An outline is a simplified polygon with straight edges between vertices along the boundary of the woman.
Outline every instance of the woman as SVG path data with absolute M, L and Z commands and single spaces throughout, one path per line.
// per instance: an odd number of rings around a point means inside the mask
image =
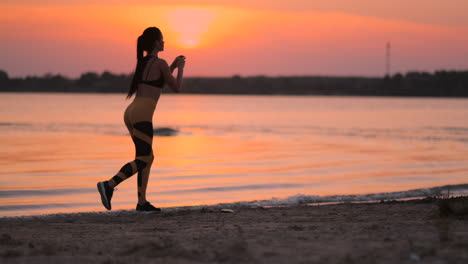
M 136 153 L 134 160 L 124 165 L 117 174 L 107 181 L 97 182 L 97 187 L 104 207 L 111 211 L 111 200 L 115 186 L 138 172 L 138 202 L 136 208 L 137 211 L 160 211 L 160 208 L 155 207 L 146 200 L 146 190 L 151 167 L 154 157 L 152 149 L 153 128 L 152 123 L 152 117 L 165 82 L 176 92 L 180 92 L 182 85 L 183 71 L 185 64 L 185 56 L 178 56 L 169 67 L 166 61 L 158 57 L 158 52 L 164 51 L 164 41 L 161 31 L 155 27 L 150 27 L 145 29 L 142 35 L 138 37 L 137 46 L 137 63 L 135 72 L 128 92 L 127 99 L 136 93 L 134 99 L 127 107 L 124 114 L 124 121 L 135 145 Z M 177 80 L 172 76 L 172 72 L 178 67 Z M 146 56 L 142 57 L 145 50 L 147 52 Z

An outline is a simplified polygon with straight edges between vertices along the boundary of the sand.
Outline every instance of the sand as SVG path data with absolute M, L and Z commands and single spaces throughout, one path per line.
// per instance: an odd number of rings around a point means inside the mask
M 468 215 L 442 217 L 435 202 L 412 201 L 389 203 L 354 204 L 345 203 L 332 205 L 261 208 L 232 208 L 235 213 L 224 213 L 217 209 L 166 210 L 159 213 L 138 213 L 133 211 L 69 214 L 15 218 L 0 218 L 0 262 L 5 263 L 193 263 L 416 263 L 468 263 Z

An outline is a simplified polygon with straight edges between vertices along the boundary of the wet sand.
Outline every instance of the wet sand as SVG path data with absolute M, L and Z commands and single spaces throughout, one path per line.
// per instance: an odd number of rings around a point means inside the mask
M 159 213 L 140 213 L 129 211 L 71 214 L 8 218 L 0 218 L 0 262 L 5 263 L 214 263 L 429 263 L 468 263 L 468 215 L 441 217 L 437 205 L 433 202 L 411 201 L 407 202 L 360 204 L 345 204 L 264 208 L 232 208 L 235 213 L 224 213 L 217 209 L 166 210 Z

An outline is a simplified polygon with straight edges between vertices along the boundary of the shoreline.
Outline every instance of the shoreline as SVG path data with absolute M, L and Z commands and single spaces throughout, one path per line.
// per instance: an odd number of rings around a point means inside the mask
M 164 207 L 159 206 L 161 209 L 170 211 L 179 210 L 197 210 L 204 208 L 209 210 L 220 208 L 255 208 L 262 207 L 266 208 L 273 207 L 286 207 L 303 205 L 306 206 L 314 206 L 333 205 L 347 203 L 353 203 L 358 204 L 398 202 L 434 200 L 452 197 L 467 197 L 468 183 L 437 186 L 426 188 L 412 189 L 403 191 L 376 193 L 320 196 L 298 194 L 282 198 L 271 197 L 273 199 L 228 202 L 187 205 L 176 205 Z M 0 215 L 0 219 L 5 218 L 14 218 L 42 216 L 64 214 L 107 213 L 115 213 L 116 210 L 110 212 L 102 208 L 101 203 L 98 207 L 94 207 L 93 210 L 73 211 L 62 211 L 40 213 L 36 211 L 28 214 L 18 215 L 12 214 Z M 16 207 L 19 205 L 0 205 L 0 212 L 17 211 L 23 211 L 18 208 L 9 210 L 8 207 Z M 120 208 L 119 211 L 134 211 L 134 209 Z M 66 203 L 58 205 L 66 207 Z M 93 202 L 86 205 L 95 205 Z
M 271 199 L 265 199 L 241 201 L 211 203 L 205 204 L 159 206 L 161 209 L 170 211 L 179 210 L 197 210 L 203 208 L 209 209 L 220 208 L 237 208 L 242 207 L 246 208 L 271 207 L 283 207 L 303 205 L 315 206 L 332 205 L 346 203 L 378 203 L 414 201 L 432 199 L 438 199 L 452 197 L 468 197 L 468 183 L 462 183 L 460 184 L 455 184 L 405 190 L 401 191 L 360 194 L 350 194 L 322 196 L 298 194 L 281 198 L 272 197 Z M 112 213 L 116 211 L 107 212 L 98 201 L 97 203 L 88 203 L 87 206 L 92 206 L 93 210 L 75 210 L 55 211 L 41 213 L 37 210 L 23 215 L 13 214 L 0 215 L 0 219 L 11 217 L 27 217 L 42 216 L 60 214 L 72 214 L 95 213 L 103 212 Z M 9 210 L 8 207 L 18 207 L 18 205 L 0 205 L 0 213 L 5 212 L 14 211 L 18 212 L 26 210 L 25 212 L 29 211 L 28 207 L 22 209 L 18 208 Z M 133 211 L 133 209 L 127 208 L 119 208 L 120 211 Z M 63 202 L 60 207 L 66 208 L 67 204 Z M 94 189 L 89 193 L 95 193 Z
M 213 212 L 225 209 L 256 209 L 260 208 L 264 209 L 273 208 L 285 208 L 301 206 L 322 206 L 346 204 L 374 204 L 397 203 L 413 202 L 420 203 L 427 203 L 433 201 L 437 198 L 426 196 L 427 197 L 420 196 L 418 197 L 410 197 L 382 200 L 345 201 L 315 202 L 308 203 L 288 204 L 266 205 L 256 205 L 255 202 L 264 202 L 263 200 L 242 202 L 224 203 L 197 205 L 178 206 L 160 207 L 163 212 L 192 211 L 206 211 Z M 9 218 L 13 219 L 45 217 L 64 216 L 76 216 L 78 217 L 83 215 L 98 214 L 112 215 L 115 214 L 139 214 L 133 209 L 128 209 L 106 210 L 104 208 L 100 211 L 63 212 L 25 215 L 0 216 L 0 220 Z
M 169 210 L 153 213 L 130 212 L 126 210 L 111 212 L 95 212 L 0 218 L 0 259 L 9 263 L 35 263 L 39 262 L 62 263 L 130 263 L 162 262 L 167 263 L 269 263 L 410 263 L 421 260 L 425 263 L 466 263 L 468 259 L 468 215 L 455 215 L 441 216 L 435 200 L 424 200 L 392 201 L 373 203 L 346 203 L 316 206 L 300 205 L 281 207 L 241 207 L 231 208 L 235 213 L 225 213 L 212 208 Z

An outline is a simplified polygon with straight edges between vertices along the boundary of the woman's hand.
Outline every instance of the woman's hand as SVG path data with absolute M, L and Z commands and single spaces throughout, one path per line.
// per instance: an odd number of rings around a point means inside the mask
M 179 69 L 179 70 L 184 68 L 185 66 L 185 56 L 182 55 L 176 58 L 177 62 L 177 66 Z
M 178 68 L 183 68 L 185 65 L 185 56 L 181 55 L 177 57 L 176 57 L 173 62 L 172 61 L 170 68 L 172 72 L 175 68 L 180 67 Z M 182 66 L 180 66 L 181 63 L 179 62 L 183 61 Z

